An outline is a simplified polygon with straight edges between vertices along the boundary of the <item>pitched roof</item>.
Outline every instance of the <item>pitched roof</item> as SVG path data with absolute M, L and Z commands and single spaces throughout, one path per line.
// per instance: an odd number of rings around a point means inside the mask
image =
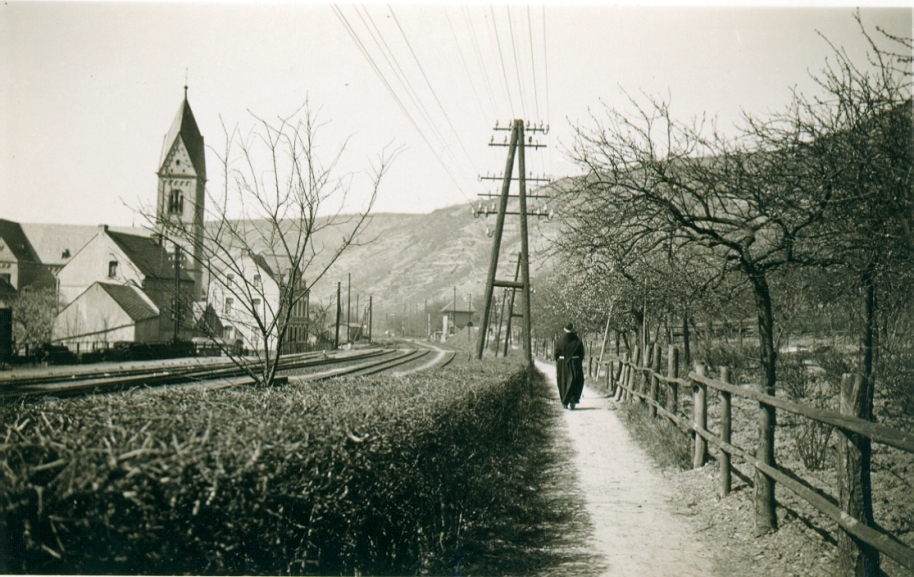
M 37 254 L 25 234 L 20 224 L 12 221 L 0 219 L 0 236 L 5 242 L 12 252 L 14 257 L 21 262 L 40 262 Z
M 470 303 L 469 307 L 466 307 L 466 298 L 457 300 L 457 311 L 454 310 L 454 306 L 455 302 L 451 301 L 442 308 L 439 312 L 458 312 L 462 313 L 467 312 L 472 313 L 477 311 L 472 305 L 472 303 Z M 461 306 L 466 308 L 458 308 Z
M 107 234 L 137 267 L 144 276 L 159 279 L 174 278 L 174 262 L 172 258 L 163 246 L 153 238 L 142 236 L 116 232 L 108 230 Z M 182 281 L 194 281 L 191 277 L 182 269 L 180 277 Z
M 99 227 L 90 225 L 50 224 L 38 223 L 21 223 L 21 227 L 36 253 L 41 263 L 48 265 L 63 266 L 97 235 Z M 147 230 L 136 227 L 110 227 L 109 230 L 138 235 L 148 235 Z
M 188 152 L 194 169 L 198 175 L 205 177 L 206 172 L 205 165 L 205 152 L 204 141 L 185 95 L 184 100 L 165 138 L 165 147 L 160 164 L 160 171 L 164 168 L 164 164 L 177 138 L 181 138 Z
M 158 316 L 159 310 L 148 297 L 145 296 L 140 289 L 132 285 L 126 285 L 112 284 L 99 282 L 97 283 L 124 311 L 132 320 L 137 321 L 144 320 Z

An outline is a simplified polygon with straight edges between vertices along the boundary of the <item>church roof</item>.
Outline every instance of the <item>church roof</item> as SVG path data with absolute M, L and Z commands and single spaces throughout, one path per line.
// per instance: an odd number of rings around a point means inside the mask
M 98 284 L 120 307 L 133 321 L 139 321 L 144 320 L 158 316 L 159 312 L 157 308 L 148 297 L 145 298 L 140 289 L 132 285 L 124 285 L 104 283 L 99 282 Z
M 116 232 L 108 230 L 107 234 L 139 269 L 144 276 L 159 279 L 174 278 L 174 263 L 164 247 L 154 238 Z M 194 281 L 183 269 L 180 277 L 182 281 Z
M 200 132 L 186 96 L 165 138 L 165 146 L 160 164 L 160 171 L 164 170 L 168 155 L 178 137 L 182 140 L 188 152 L 194 169 L 199 176 L 205 177 L 206 172 L 205 165 L 205 150 L 203 137 Z

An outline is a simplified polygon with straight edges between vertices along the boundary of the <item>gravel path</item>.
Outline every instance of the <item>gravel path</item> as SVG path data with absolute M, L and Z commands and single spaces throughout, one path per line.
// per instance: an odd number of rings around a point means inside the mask
M 588 549 L 604 557 L 606 568 L 603 574 L 615 577 L 652 575 L 685 577 L 712 575 L 713 557 L 700 540 L 693 539 L 695 529 L 688 518 L 678 514 L 672 501 L 673 489 L 647 455 L 633 442 L 613 409 L 614 403 L 599 393 L 585 388 L 581 403 L 575 411 L 563 411 L 564 422 L 574 450 L 571 455 L 586 502 L 586 508 L 594 529 L 587 544 Z M 537 367 L 544 373 L 551 384 L 557 402 L 554 365 L 537 361 Z

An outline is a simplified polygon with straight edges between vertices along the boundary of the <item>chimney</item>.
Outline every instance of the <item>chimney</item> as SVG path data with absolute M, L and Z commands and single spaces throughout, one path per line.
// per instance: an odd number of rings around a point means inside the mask
M 107 233 L 108 231 L 108 225 L 104 224 L 102 224 L 98 226 L 98 229 L 99 233 Z

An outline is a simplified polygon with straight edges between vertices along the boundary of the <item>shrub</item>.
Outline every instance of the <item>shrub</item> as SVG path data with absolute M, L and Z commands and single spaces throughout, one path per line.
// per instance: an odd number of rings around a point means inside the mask
M 791 430 L 798 454 L 807 470 L 814 471 L 823 469 L 827 460 L 830 440 L 833 430 L 831 425 L 810 419 L 803 419 L 803 421 Z

